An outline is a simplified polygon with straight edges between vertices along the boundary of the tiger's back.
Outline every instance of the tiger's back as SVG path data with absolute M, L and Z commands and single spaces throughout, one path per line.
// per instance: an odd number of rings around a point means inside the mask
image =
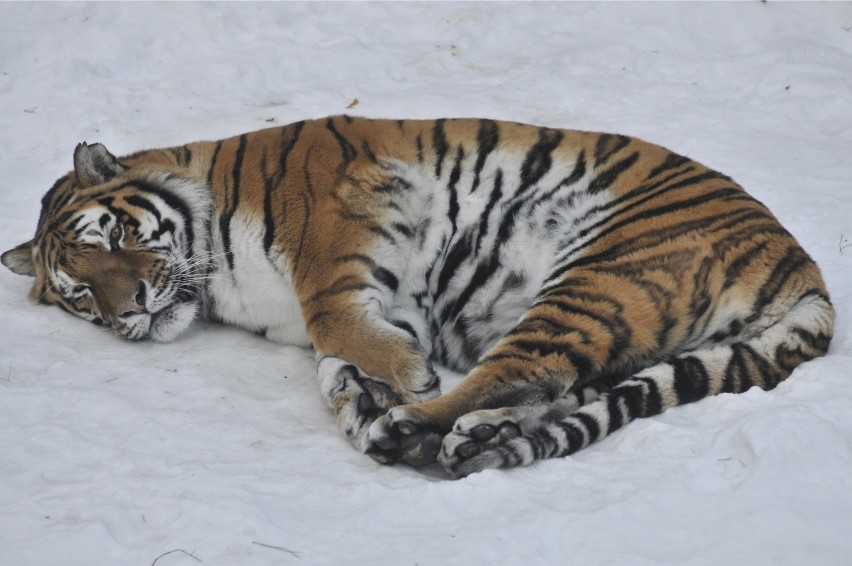
M 351 442 L 380 461 L 440 462 L 455 475 L 488 467 L 525 464 L 539 458 L 571 452 L 639 417 L 719 392 L 773 386 L 801 362 L 826 352 L 834 316 L 818 268 L 770 212 L 729 178 L 663 148 L 626 136 L 562 130 L 486 120 L 388 121 L 340 117 L 296 123 L 218 141 L 140 153 L 119 160 L 123 179 L 140 170 L 163 168 L 196 181 L 212 203 L 204 249 L 210 283 L 204 288 L 207 316 L 246 327 L 283 342 L 315 345 L 321 388 Z M 470 373 L 458 388 L 436 400 L 439 385 L 429 358 Z

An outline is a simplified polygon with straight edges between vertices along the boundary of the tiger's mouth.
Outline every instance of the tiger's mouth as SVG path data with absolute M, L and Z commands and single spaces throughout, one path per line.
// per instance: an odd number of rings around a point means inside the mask
M 197 317 L 200 311 L 199 291 L 185 284 L 175 291 L 167 304 L 154 312 L 142 312 L 134 314 L 125 321 L 122 328 L 115 328 L 118 333 L 129 340 L 140 341 L 171 342 L 188 329 Z
M 200 305 L 197 300 L 177 302 L 151 315 L 147 338 L 157 342 L 171 342 L 190 327 L 199 313 Z

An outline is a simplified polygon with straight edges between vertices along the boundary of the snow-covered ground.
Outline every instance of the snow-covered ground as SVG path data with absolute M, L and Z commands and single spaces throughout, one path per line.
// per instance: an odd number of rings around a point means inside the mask
M 28 240 L 35 228 L 41 194 L 69 167 L 77 142 L 104 142 L 116 153 L 231 135 L 266 126 L 342 112 L 378 117 L 482 116 L 637 135 L 691 156 L 734 177 L 775 212 L 823 268 L 839 316 L 830 355 L 807 364 L 775 390 L 716 397 L 640 421 L 574 456 L 511 471 L 489 471 L 452 482 L 402 466 L 382 467 L 348 447 L 317 391 L 310 352 L 276 346 L 243 331 L 206 324 L 172 345 L 133 344 L 55 309 L 28 305 L 29 279 L 1 270 L 0 290 L 0 565 L 34 565 L 501 564 L 570 564 L 839 565 L 852 563 L 852 75 L 852 4 L 778 4 L 771 1 L 734 4 L 0 4 L 0 249 Z

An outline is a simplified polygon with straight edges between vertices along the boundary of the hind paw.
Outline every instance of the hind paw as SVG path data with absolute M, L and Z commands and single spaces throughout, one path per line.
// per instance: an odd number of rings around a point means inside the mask
M 325 357 L 319 361 L 317 368 L 322 394 L 333 409 L 340 429 L 354 446 L 363 452 L 367 450 L 367 432 L 374 421 L 386 413 L 391 407 L 401 404 L 401 399 L 386 383 L 369 377 L 353 365 L 335 357 Z
M 535 459 L 529 443 L 523 436 L 522 421 L 532 409 L 523 407 L 475 411 L 462 416 L 456 422 L 451 432 L 445 436 L 438 459 L 447 472 L 454 476 L 460 477 L 489 468 L 506 468 L 529 464 Z
M 412 407 L 403 405 L 392 409 L 373 423 L 369 429 L 367 454 L 382 463 L 391 464 L 400 461 L 418 467 L 435 463 L 444 434 L 417 414 Z

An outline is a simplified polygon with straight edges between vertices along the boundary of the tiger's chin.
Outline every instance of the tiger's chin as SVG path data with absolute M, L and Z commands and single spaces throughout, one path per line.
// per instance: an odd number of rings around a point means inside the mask
M 189 329 L 199 313 L 199 302 L 180 302 L 170 306 L 152 315 L 149 329 L 146 336 L 140 337 L 143 339 L 149 339 L 155 342 L 164 343 L 170 342 L 174 340 Z

